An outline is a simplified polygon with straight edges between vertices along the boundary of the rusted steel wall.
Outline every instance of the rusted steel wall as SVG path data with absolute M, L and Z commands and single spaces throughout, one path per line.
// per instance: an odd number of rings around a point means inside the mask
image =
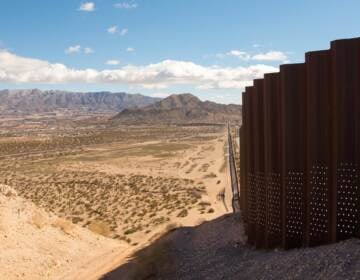
M 360 38 L 332 41 L 330 50 L 308 52 L 305 57 L 305 63 L 281 65 L 279 73 L 264 74 L 264 79 L 256 79 L 253 87 L 247 87 L 243 96 L 243 122 L 240 135 L 241 141 L 242 162 L 241 181 L 242 210 L 249 242 L 259 248 L 267 248 L 282 247 L 287 249 L 303 246 L 313 246 L 330 243 L 352 237 L 360 233 L 360 42 Z

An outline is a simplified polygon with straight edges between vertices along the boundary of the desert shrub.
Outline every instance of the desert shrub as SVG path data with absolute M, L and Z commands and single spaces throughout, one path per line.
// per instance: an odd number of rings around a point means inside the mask
M 152 218 L 150 217 L 155 217 L 156 215 L 155 211 L 154 213 L 150 213 L 149 217 Z
M 212 206 L 211 205 L 211 203 L 205 201 L 201 201 L 201 203 L 200 201 L 198 205 L 202 207 Z
M 83 218 L 79 217 L 73 217 L 72 220 L 73 223 L 75 224 L 79 223 L 83 221 Z
M 140 229 L 138 227 L 135 227 L 128 229 L 124 231 L 125 236 L 126 235 L 129 235 L 134 233 L 138 231 Z
M 212 172 L 208 174 L 203 177 L 204 179 L 211 178 L 215 178 L 218 176 L 214 173 Z
M 178 214 L 177 217 L 184 217 L 188 216 L 188 210 L 186 209 L 181 210 Z

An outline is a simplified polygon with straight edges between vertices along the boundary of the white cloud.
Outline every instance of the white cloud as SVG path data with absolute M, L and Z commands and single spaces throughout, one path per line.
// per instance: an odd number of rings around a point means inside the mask
M 108 60 L 108 62 L 107 60 L 105 64 L 110 65 L 116 65 L 120 64 L 120 61 L 118 60 Z
M 251 59 L 251 57 L 247 52 L 236 50 L 231 50 L 230 52 L 226 53 L 226 55 L 231 56 L 237 57 L 238 58 L 242 60 L 247 60 Z
M 125 2 L 121 3 L 117 3 L 113 6 L 116 8 L 123 9 L 134 9 L 138 7 L 138 4 L 136 3 L 132 3 Z
M 89 47 L 85 47 L 84 49 L 84 53 L 86 54 L 90 54 L 95 52 L 94 51 L 93 49 Z
M 187 61 L 165 60 L 158 63 L 141 66 L 129 65 L 116 69 L 109 70 L 81 69 L 73 69 L 59 63 L 51 63 L 47 61 L 37 59 L 22 57 L 5 50 L 0 50 L 0 82 L 17 83 L 38 83 L 51 84 L 74 83 L 118 84 L 133 86 L 140 86 L 144 88 L 153 88 L 163 89 L 175 85 L 188 85 L 193 86 L 199 89 L 237 89 L 242 90 L 246 85 L 251 85 L 253 79 L 262 77 L 264 73 L 279 71 L 274 67 L 261 64 L 253 65 L 246 67 L 208 67 L 200 65 Z
M 81 52 L 81 46 L 79 45 L 74 45 L 76 46 L 71 46 L 66 49 L 65 48 L 65 53 L 68 54 L 78 53 Z
M 116 26 L 112 26 L 108 28 L 107 31 L 108 33 L 113 34 L 117 33 L 118 31 L 118 27 Z
M 110 34 L 115 34 L 119 33 L 121 36 L 125 36 L 128 32 L 128 29 L 126 28 L 122 28 L 124 29 L 119 30 L 118 26 L 112 26 L 108 28 L 107 31 Z
M 76 46 L 71 46 L 66 49 L 65 48 L 65 53 L 68 54 L 80 53 L 89 54 L 94 53 L 94 50 L 90 47 L 84 47 L 84 48 L 79 45 L 74 45 Z
M 121 30 L 120 33 L 121 36 L 125 36 L 128 32 L 128 30 L 129 29 L 125 28 Z
M 128 52 L 133 52 L 136 50 L 134 48 L 130 47 L 129 47 L 125 50 Z
M 287 59 L 287 55 L 284 53 L 280 51 L 269 51 L 269 52 L 257 54 L 252 57 L 253 60 L 264 61 L 286 61 Z
M 251 60 L 258 61 L 279 61 L 286 62 L 288 58 L 286 54 L 280 51 L 270 51 L 265 53 L 251 54 L 247 52 L 238 50 L 232 50 L 226 53 L 227 56 L 231 56 L 239 58 L 241 60 L 247 61 Z M 217 57 L 221 58 L 221 54 L 217 54 Z
M 91 12 L 95 10 L 95 4 L 92 2 L 84 2 L 83 4 L 82 2 L 79 8 L 80 12 L 81 11 Z

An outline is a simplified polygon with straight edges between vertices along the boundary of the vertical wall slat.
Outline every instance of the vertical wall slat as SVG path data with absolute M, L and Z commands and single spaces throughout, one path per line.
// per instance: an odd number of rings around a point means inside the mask
M 333 190 L 337 189 L 333 182 L 331 174 L 333 174 L 332 163 L 333 158 L 332 151 L 332 126 L 331 77 L 331 61 L 330 50 L 318 51 L 306 53 L 307 91 L 307 174 L 307 200 L 308 202 L 307 213 L 306 244 L 311 246 L 325 244 L 334 240 L 334 230 L 336 223 L 331 212 L 335 210 L 334 205 L 331 206 Z
M 280 66 L 280 77 L 282 102 L 283 110 L 282 120 L 283 140 L 282 138 L 283 147 L 282 152 L 284 156 L 282 161 L 283 189 L 285 196 L 285 248 L 293 248 L 302 246 L 304 242 L 306 219 L 306 192 L 305 188 L 306 154 L 306 117 L 305 113 L 306 105 L 306 71 L 305 64 L 289 64 Z
M 266 216 L 266 193 L 265 170 L 265 166 L 264 149 L 265 147 L 264 138 L 264 80 L 262 79 L 255 79 L 254 82 L 254 92 L 253 94 L 256 100 L 256 109 L 254 112 L 254 131 L 255 129 L 254 138 L 255 166 L 255 174 L 257 198 L 257 214 L 256 237 L 256 248 L 265 248 Z
M 247 101 L 246 99 L 247 97 L 245 92 L 243 92 L 242 95 L 242 124 L 239 131 L 240 147 L 240 174 L 241 178 L 240 187 L 240 197 L 242 216 L 244 222 L 247 222 L 247 215 L 246 211 L 247 207 L 246 202 L 247 204 L 247 169 L 246 162 L 247 164 L 246 151 L 247 150 L 246 139 L 247 128 L 246 119 Z
M 334 149 L 337 158 L 335 167 L 337 172 L 335 178 L 337 185 L 337 239 L 342 240 L 353 236 L 359 231 L 360 217 L 360 182 L 359 159 L 360 139 L 359 135 L 360 115 L 359 103 L 360 95 L 360 39 L 352 39 L 350 40 L 339 40 L 331 43 L 332 70 L 332 83 L 335 120 L 333 133 L 334 145 Z
M 281 181 L 281 146 L 280 123 L 281 119 L 280 96 L 280 73 L 271 73 L 264 76 L 264 121 L 265 159 L 264 161 L 265 165 L 264 169 L 265 171 L 267 191 L 267 216 L 266 239 L 266 248 L 273 248 L 281 245 L 282 229 L 282 209 L 281 204 L 282 200 Z
M 255 129 L 253 124 L 254 122 L 254 100 L 253 87 L 246 87 L 246 101 L 247 106 L 246 115 L 246 140 L 247 145 L 246 158 L 247 177 L 248 181 L 247 186 L 247 200 L 248 198 L 247 207 L 247 216 L 248 222 L 247 226 L 248 240 L 249 244 L 254 245 L 256 236 L 256 218 L 257 220 L 256 211 L 256 207 L 257 201 L 255 183 L 255 177 L 254 154 L 254 131 Z

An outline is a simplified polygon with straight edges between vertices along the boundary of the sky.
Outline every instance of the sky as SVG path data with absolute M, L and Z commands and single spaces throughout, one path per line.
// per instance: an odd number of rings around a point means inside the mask
M 301 1 L 269 0 L 108 0 L 79 1 L 75 0 L 50 1 L 46 0 L 0 0 L 0 89 L 19 89 L 32 88 L 77 91 L 104 91 L 138 93 L 151 96 L 162 97 L 172 94 L 190 92 L 204 100 L 209 100 L 221 103 L 241 103 L 241 93 L 246 85 L 251 85 L 254 78 L 261 78 L 264 73 L 277 72 L 280 64 L 303 62 L 305 51 L 328 49 L 330 40 L 360 36 L 360 1 L 356 0 L 305 0 Z

